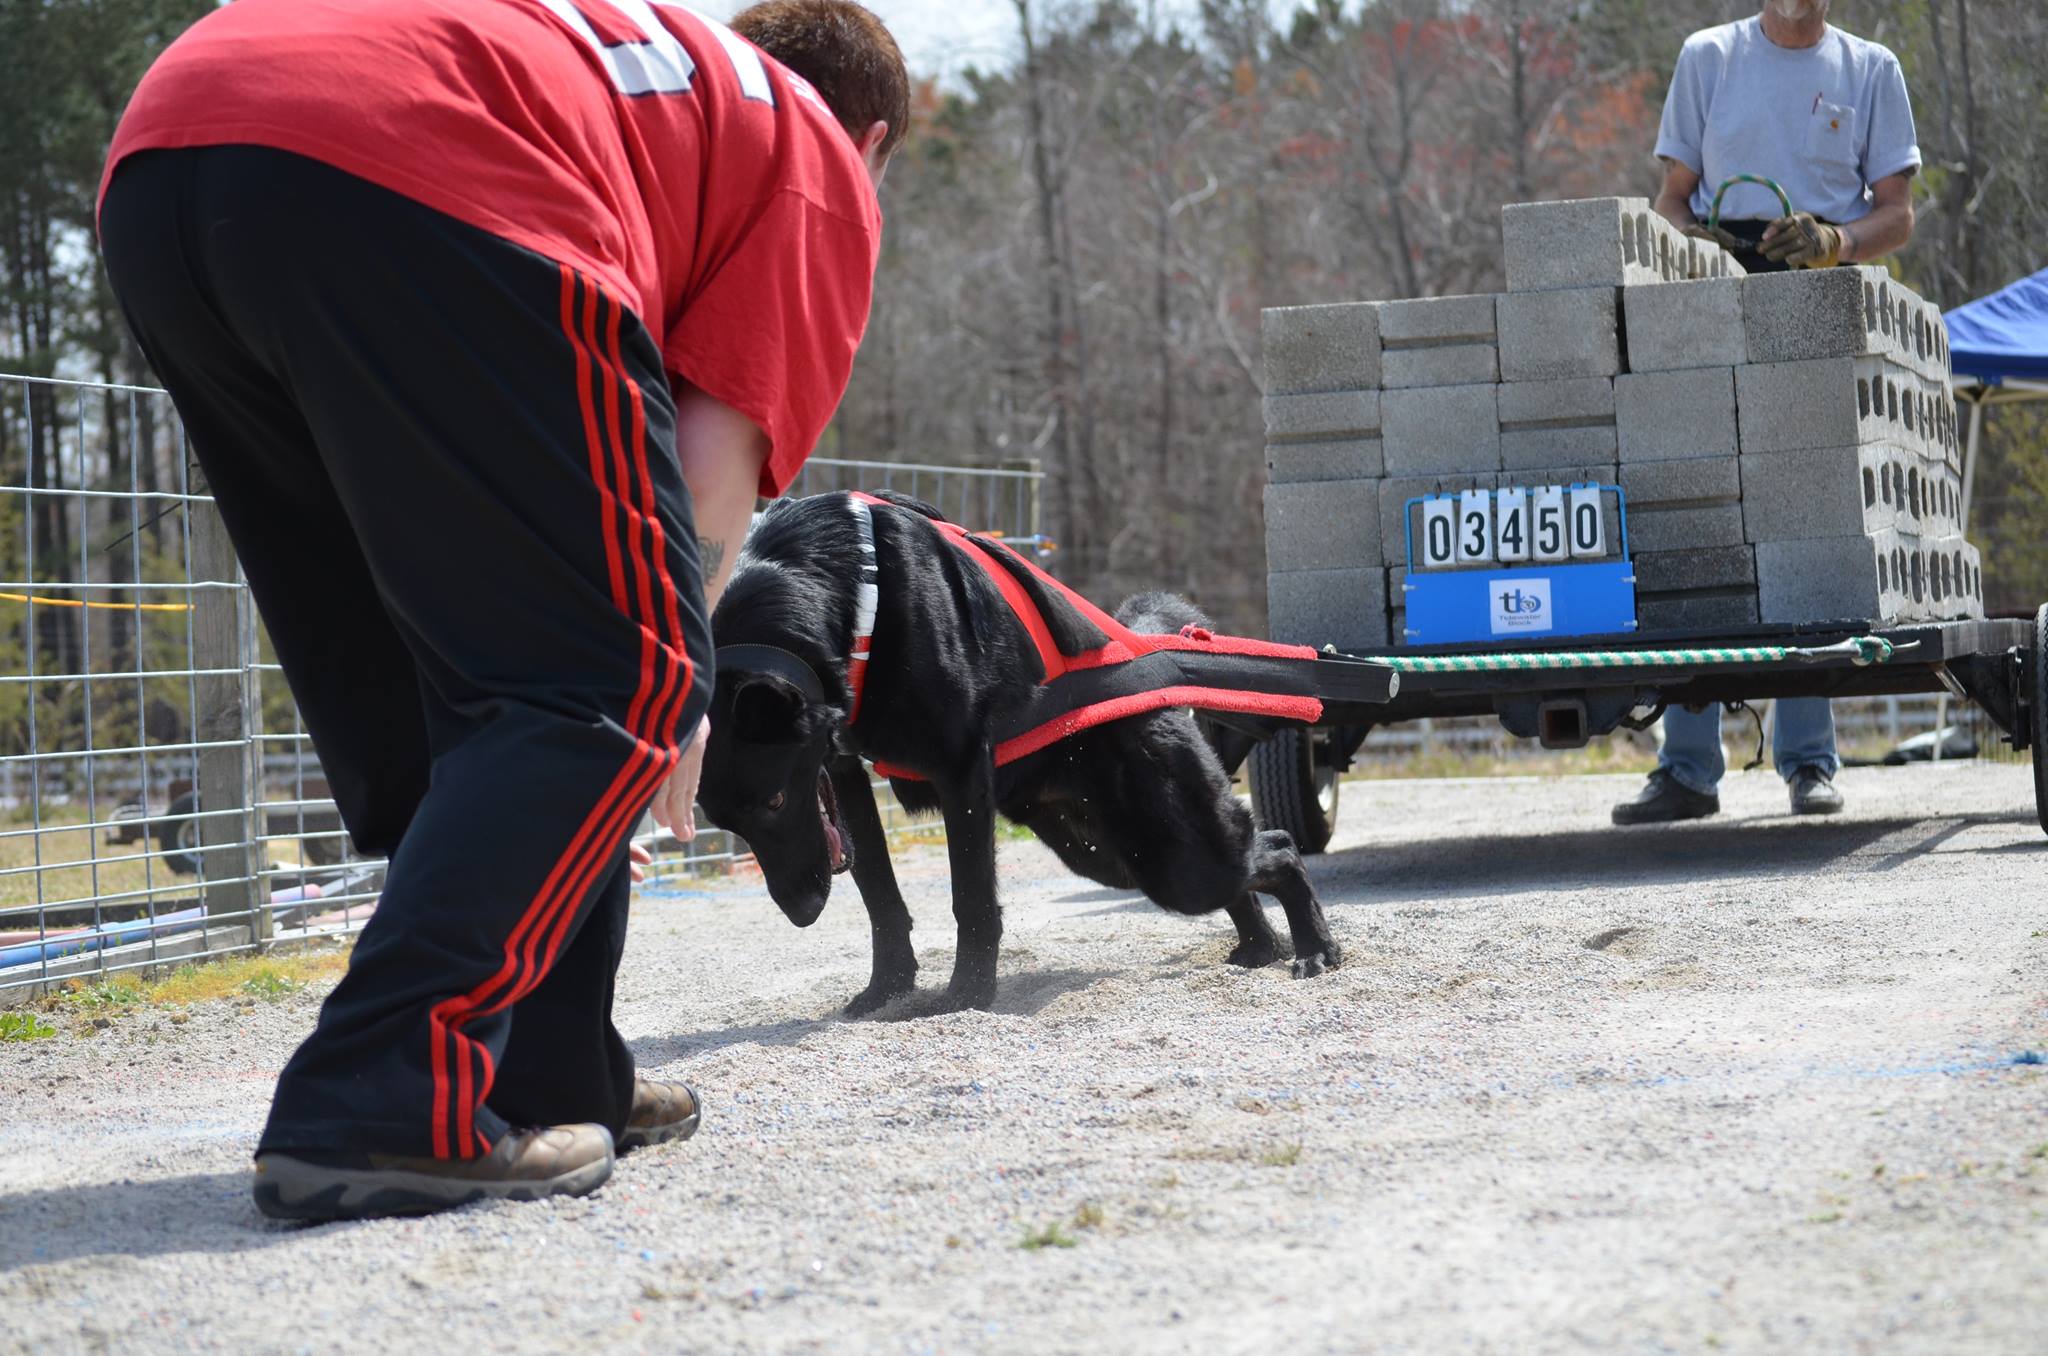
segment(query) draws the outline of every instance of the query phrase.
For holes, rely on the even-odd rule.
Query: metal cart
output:
[[[1946,692],[1976,702],[2017,750],[2031,749],[2036,809],[2045,832],[2048,822],[2048,605],[2031,620],[1989,619],[1874,627],[1867,623],[1745,628],[1706,635],[1673,632],[1563,638],[1503,648],[1489,643],[1365,650],[1343,656],[1389,666],[1400,676],[1393,695],[1383,702],[1361,703],[1326,697],[1322,722],[1284,727],[1263,738],[1246,726],[1211,731],[1227,764],[1235,767],[1247,759],[1253,804],[1260,823],[1288,831],[1306,853],[1326,847],[1337,819],[1339,779],[1375,726],[1422,718],[1496,714],[1510,733],[1555,748],[1575,748],[1620,726],[1645,729],[1668,707],[1788,697],[1831,697]]]

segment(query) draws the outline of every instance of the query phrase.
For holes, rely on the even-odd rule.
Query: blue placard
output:
[[[1565,563],[1526,567],[1409,573],[1406,579],[1406,645],[1434,645],[1479,641],[1510,642],[1554,637],[1629,633],[1637,629],[1634,569],[1625,559],[1587,563]]]

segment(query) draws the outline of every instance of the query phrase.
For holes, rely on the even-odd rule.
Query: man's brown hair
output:
[[[731,28],[814,86],[852,137],[859,138],[876,121],[886,122],[889,128],[881,147],[884,156],[892,153],[907,133],[910,114],[909,78],[897,43],[877,16],[854,0],[764,0],[731,19]]]

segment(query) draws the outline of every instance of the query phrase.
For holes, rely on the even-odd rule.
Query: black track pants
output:
[[[119,168],[102,211],[104,256],[127,319],[179,408],[348,827],[361,848],[393,858],[383,896],[314,1032],[282,1073],[262,1146],[472,1157],[512,1126],[594,1120],[619,1131],[631,1102],[632,1062],[609,1017],[628,904],[625,841],[709,701],[711,652],[689,498],[673,453],[674,410],[655,343],[633,314],[577,272],[320,163],[269,149],[238,146],[142,153]]]

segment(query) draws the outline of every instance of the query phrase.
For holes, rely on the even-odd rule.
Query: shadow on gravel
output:
[[[657,1069],[664,1064],[737,1045],[792,1046],[814,1032],[824,1029],[837,1021],[836,1016],[800,1018],[654,1037],[628,1042],[637,1068]]]
[[[246,1170],[146,1180],[87,1184],[0,1196],[0,1273],[82,1257],[143,1257],[188,1253],[232,1253],[265,1246],[305,1231],[301,1226],[269,1224],[258,1215],[250,1198],[250,1175]]]
[[[887,1024],[941,1015],[942,984],[928,985],[858,1020],[832,1014],[648,1038],[628,1042],[637,1067],[650,1070],[736,1045],[792,1046],[809,1036],[851,1020]],[[1006,968],[1001,974],[991,1013],[1008,1016],[1034,1016],[1060,997],[1128,972],[1116,969],[1065,969],[1012,971]],[[951,956],[937,949],[924,960],[928,972],[942,977],[950,971]],[[857,984],[848,983],[847,999],[857,991]]]
[[[1892,870],[1930,854],[1967,828],[2034,823],[2030,814],[1986,814],[1863,820],[1755,819],[1630,829],[1606,829],[1534,835],[1504,833],[1361,847],[1308,859],[1311,873],[1326,906],[1521,893],[1542,890],[1708,883],[1717,880]]]

